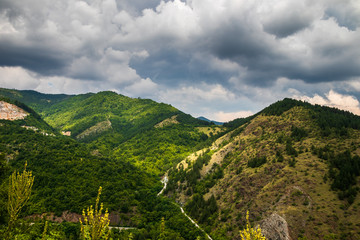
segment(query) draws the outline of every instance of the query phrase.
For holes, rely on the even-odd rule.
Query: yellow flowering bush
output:
[[[247,223],[246,222],[246,227],[245,229],[240,231],[240,235],[242,240],[266,240],[266,238],[262,235],[260,227],[259,227],[256,229],[251,227],[249,219],[249,211],[247,211],[246,219]]]
[[[20,211],[26,204],[30,197],[33,184],[34,180],[34,176],[33,176],[31,171],[26,171],[27,163],[25,163],[25,167],[23,172],[21,173],[14,171],[9,178],[8,202],[9,221],[6,238],[7,239],[13,238],[11,236],[12,229],[19,215]]]
[[[99,201],[101,193],[102,187],[100,186],[98,193],[98,195],[96,201],[95,209],[94,210],[92,204],[91,206],[87,208],[87,211],[83,210],[82,217],[83,215],[84,222],[84,224],[80,218],[81,228],[81,235],[82,239],[98,240],[103,239],[108,239],[110,234],[109,223],[110,223],[108,211],[106,208],[104,215],[102,212],[103,210],[103,203],[100,204],[100,208],[98,210]]]

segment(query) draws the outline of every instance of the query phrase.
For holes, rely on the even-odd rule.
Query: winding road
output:
[[[194,225],[206,235],[208,239],[213,240],[197,223],[185,213],[184,209],[179,205],[175,203],[174,204],[179,207],[183,215],[187,217]],[[164,185],[160,192],[156,195],[158,196],[161,195],[166,188],[168,180],[168,177],[166,173],[164,177],[161,181]]]

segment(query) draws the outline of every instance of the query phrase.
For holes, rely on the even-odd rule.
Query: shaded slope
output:
[[[28,164],[28,168],[32,170],[35,177],[34,191],[32,202],[37,203],[30,208],[28,213],[56,212],[58,214],[66,210],[80,213],[83,208],[93,202],[97,194],[97,190],[99,186],[103,187],[104,201],[111,211],[128,208],[136,203],[135,195],[132,194],[136,190],[152,188],[158,184],[157,179],[146,174],[129,163],[122,161],[116,161],[106,158],[92,155],[86,146],[82,145],[71,139],[65,137],[45,136],[12,124],[4,123],[0,128],[1,133],[0,138],[0,152],[5,155],[12,167],[20,169],[24,166],[26,160]]]

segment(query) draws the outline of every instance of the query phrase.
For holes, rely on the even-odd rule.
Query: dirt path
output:
[[[213,240],[197,223],[190,217],[186,214],[183,208],[179,205],[175,203],[174,204],[178,207],[179,207],[183,215],[187,217],[194,225],[206,235],[208,239]],[[157,196],[161,195],[166,188],[168,180],[168,178],[167,173],[161,181],[164,185],[164,186],[161,191],[157,194]]]

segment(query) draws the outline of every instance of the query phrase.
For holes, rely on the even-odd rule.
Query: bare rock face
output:
[[[267,239],[272,240],[291,240],[291,238],[289,234],[288,225],[286,221],[286,220],[276,213],[274,213],[266,219],[262,221],[261,220],[260,226],[262,233]]]
[[[20,108],[15,105],[8,103],[4,101],[0,101],[0,119],[3,120],[9,120],[13,121],[16,120],[23,119],[29,114]]]

